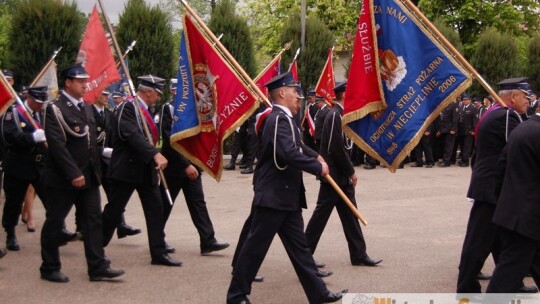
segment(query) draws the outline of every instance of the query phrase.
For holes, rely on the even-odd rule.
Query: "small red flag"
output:
[[[335,99],[335,94],[333,90],[335,86],[335,81],[333,67],[333,47],[329,51],[327,59],[321,75],[317,83],[315,90],[318,95],[326,99],[328,103],[333,104],[333,99]]]
[[[297,60],[294,60],[292,64],[291,69],[290,69],[294,80],[297,82],[299,82],[298,71]]]
[[[86,102],[93,103],[102,91],[112,83],[120,80],[120,76],[118,72],[112,51],[110,47],[97,10],[95,5],[86,28],[79,52],[77,58],[77,63],[81,63],[90,77],[87,84],[87,91],[83,97]]]
[[[279,55],[274,58],[267,66],[254,80],[254,81],[261,91],[267,96],[268,96],[268,90],[265,86],[266,83],[271,79],[279,74],[281,58],[281,55]]]

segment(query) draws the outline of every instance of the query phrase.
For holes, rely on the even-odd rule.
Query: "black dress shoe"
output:
[[[223,169],[228,171],[231,170],[235,170],[235,164],[232,162],[230,162],[230,163],[224,166]]]
[[[238,300],[233,300],[235,301],[227,300],[227,302],[225,303],[230,304],[250,304],[252,303],[248,300],[250,299],[244,298],[246,299]]]
[[[234,163],[239,166],[246,164],[245,163],[245,161],[244,160],[240,160],[235,162]],[[234,162],[230,162],[232,163]]]
[[[2,248],[0,248],[0,258],[2,258],[7,254],[7,250],[6,250]]]
[[[518,291],[518,293],[538,293],[539,290],[538,289],[536,286],[522,286]]]
[[[173,266],[180,267],[182,264],[182,262],[172,259],[169,255],[165,253],[166,254],[160,255],[162,256],[153,257],[151,263],[152,265],[156,265]]]
[[[317,275],[317,276],[322,278],[331,276],[334,273],[331,271],[318,270]]]
[[[18,243],[17,239],[14,235],[12,236],[8,236],[6,240],[6,246],[8,250],[13,251],[19,251],[20,249],[20,247]]]
[[[227,243],[222,243],[216,242],[211,245],[206,247],[201,247],[201,254],[207,254],[215,251],[219,251],[228,248],[230,245]]]
[[[249,166],[245,168],[240,171],[241,174],[253,174],[254,172],[254,171],[252,167],[253,166]]]
[[[368,256],[364,257],[366,258],[352,262],[352,265],[357,266],[368,266],[372,267],[377,265],[383,261],[381,260],[374,260],[372,259]]]
[[[477,279],[480,280],[490,280],[492,276],[487,274],[482,273],[484,272],[479,272],[477,276]]]
[[[109,268],[107,268],[107,269],[96,272],[89,276],[90,277],[90,281],[101,281],[105,279],[110,279],[118,277],[126,273],[122,270],[116,270]]]
[[[428,163],[426,166],[426,168],[433,168],[434,164],[433,166],[433,163]]]
[[[345,289],[341,291],[336,293],[329,293],[322,299],[322,303],[329,303],[336,302],[342,298],[344,294],[348,292],[348,289]]]
[[[415,163],[410,166],[412,167],[423,167],[423,164],[417,163]]]
[[[244,169],[249,167],[249,165],[244,163],[244,164],[239,165],[240,170],[241,169]]]
[[[134,228],[126,224],[122,224],[117,227],[117,235],[119,239],[124,238],[127,236],[131,236],[136,235],[141,233],[141,229]]]
[[[175,253],[176,251],[176,249],[168,244],[166,242],[165,244],[165,252],[168,253]]]
[[[48,281],[60,283],[65,283],[69,282],[69,278],[64,274],[60,271],[53,271],[51,272],[42,272],[41,274],[41,278]]]
[[[327,265],[325,263],[321,262],[315,261],[315,264],[317,268],[323,268]]]
[[[367,170],[371,170],[376,168],[376,166],[371,164],[367,164],[362,167]]]
[[[264,281],[264,277],[259,275],[256,275],[253,281],[254,282],[262,282]]]

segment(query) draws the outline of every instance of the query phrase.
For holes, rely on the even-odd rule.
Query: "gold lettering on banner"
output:
[[[393,7],[387,7],[386,11],[388,15],[390,15],[397,19],[400,23],[404,24],[408,19],[407,15],[403,14],[395,8]]]

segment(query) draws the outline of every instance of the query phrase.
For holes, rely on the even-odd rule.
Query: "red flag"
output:
[[[373,0],[365,0],[362,9],[358,23],[356,37],[349,73],[348,83],[345,95],[344,110],[344,122],[349,122],[355,119],[359,119],[364,116],[372,112],[383,110],[386,106],[381,84],[378,66],[379,66],[377,48],[377,43],[374,16],[372,11],[373,7]]]
[[[327,59],[321,75],[317,83],[315,90],[318,95],[324,98],[331,104],[333,104],[333,99],[335,99],[335,94],[333,90],[335,86],[335,81],[333,67],[333,47],[329,51]]]
[[[243,78],[239,76],[229,61],[225,60],[215,47],[215,42],[207,38],[188,16],[184,14],[184,35],[185,39],[181,39],[177,94],[174,103],[174,115],[178,118],[173,124],[171,139],[171,145],[178,151],[217,180],[220,179],[223,167],[223,141],[231,134],[258,108],[257,97]]]
[[[90,77],[87,84],[87,91],[83,97],[86,102],[93,103],[102,91],[110,84],[120,80],[120,76],[116,67],[116,64],[98,13],[96,6],[95,6],[88,22],[77,58],[77,63],[81,63]]]
[[[297,60],[295,60],[291,63],[291,67],[290,69],[293,76],[293,79],[297,82],[299,82],[298,71]]]
[[[268,96],[268,90],[264,85],[271,79],[279,74],[281,57],[281,53],[280,55],[276,56],[267,66],[254,80],[254,81],[263,93],[267,96]]]
[[[13,93],[12,89],[10,88],[11,84],[9,84],[4,75],[0,70],[0,115],[4,114],[11,104],[15,101],[16,97]]]

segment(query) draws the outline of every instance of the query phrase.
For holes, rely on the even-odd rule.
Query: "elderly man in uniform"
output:
[[[7,151],[3,165],[5,173],[5,179],[3,185],[6,199],[3,211],[2,224],[7,234],[6,246],[8,250],[16,251],[20,249],[16,236],[15,230],[19,217],[26,192],[29,185],[33,185],[37,193],[46,208],[46,200],[41,182],[43,177],[45,157],[47,153],[45,142],[45,133],[42,127],[43,118],[42,113],[44,105],[48,98],[47,86],[28,88],[27,98],[23,105],[12,106],[3,117],[0,127],[3,141],[6,145]]]
[[[112,150],[112,139],[111,141],[112,133],[113,113],[109,108],[108,100],[111,93],[108,91],[104,90],[97,98],[92,107],[93,112],[96,122],[98,145],[104,149],[108,157],[101,156],[102,181],[102,185],[108,200],[110,195],[111,187],[110,180],[105,176],[108,169]],[[117,228],[117,234],[118,238],[135,235],[141,233],[140,229],[133,228],[126,223],[124,214],[122,214],[120,223]]]
[[[182,189],[184,193],[184,197],[192,220],[199,234],[201,255],[225,249],[230,245],[227,243],[221,243],[216,240],[213,225],[208,212],[207,205],[205,201],[200,169],[196,167],[191,163],[181,154],[172,148],[170,142],[171,131],[174,121],[173,117],[174,97],[176,94],[176,79],[171,80],[171,92],[173,96],[173,100],[163,105],[161,115],[161,133],[163,142],[161,151],[169,162],[167,167],[164,171],[169,187],[173,203]],[[172,204],[164,203],[164,227],[172,210]],[[167,197],[162,188],[162,200],[166,203]],[[171,252],[175,249],[169,249]]]
[[[375,266],[383,260],[371,259],[366,252],[366,245],[361,228],[358,221],[351,211],[326,179],[321,179],[320,188],[316,207],[310,220],[307,225],[305,232],[309,249],[314,253],[323,231],[335,206],[338,212],[348,244],[351,264],[357,266]],[[344,97],[347,81],[337,85],[334,89],[336,96],[335,105],[326,116],[322,131],[319,153],[329,166],[330,174],[351,201],[355,204],[355,187],[357,183],[357,177],[349,155],[349,151],[353,143],[344,136],[342,129],[342,118]]]
[[[302,144],[300,131],[293,122],[293,117],[300,107],[297,89],[298,85],[294,80],[291,73],[287,72],[272,79],[266,84],[275,107],[268,116],[261,137],[261,143],[259,152],[260,158],[255,170],[254,183],[253,217],[249,234],[239,254],[227,295],[227,303],[249,303],[247,296],[251,291],[251,285],[276,233],[280,237],[293,265],[310,303],[336,302],[341,298],[344,291],[337,293],[331,293],[322,279],[317,276],[317,268],[307,245],[303,228],[301,209],[306,207],[305,192],[302,179],[302,171],[324,176],[329,173],[327,165],[315,152]]]
[[[47,201],[52,203],[47,204],[46,217],[41,236],[41,247],[42,263],[40,269],[42,279],[55,282],[69,282],[68,277],[62,273],[59,252],[59,247],[62,243],[62,230],[65,218],[74,204],[78,210],[79,219],[82,228],[86,233],[84,240],[84,245],[90,281],[98,281],[109,278],[115,278],[125,273],[121,270],[114,270],[110,268],[110,262],[105,255],[102,244],[102,219],[99,187],[101,180],[101,174],[99,158],[103,150],[97,146],[95,122],[90,107],[85,104],[82,98],[85,92],[86,82],[89,77],[82,66],[77,65],[66,69],[62,73],[64,88],[58,99],[47,107],[45,135],[47,139],[50,157],[47,158],[44,178],[45,192]]]
[[[535,114],[514,129],[503,152],[498,165],[499,180],[497,189],[501,189],[497,206],[494,213],[493,222],[498,225],[502,246],[500,256],[487,290],[488,293],[513,293],[521,287],[523,277],[530,272],[537,286],[540,286],[540,186],[540,126],[540,109],[537,109]]]
[[[170,203],[162,201],[159,187],[157,170],[165,169],[168,163],[167,159],[157,150],[155,146],[158,140],[159,132],[148,109],[158,101],[164,89],[164,79],[150,75],[139,77],[140,82],[137,92],[137,98],[132,102],[123,102],[116,110],[112,131],[112,141],[113,151],[107,176],[111,181],[111,188],[109,200],[103,211],[104,232],[103,245],[108,245],[116,228],[120,223],[122,214],[132,194],[136,190],[139,195],[145,215],[152,265],[181,266],[182,263],[173,259],[167,254],[165,240],[163,214],[163,203]],[[150,134],[145,133],[146,127]]]
[[[509,108],[505,109],[498,105],[494,106],[487,112],[483,116],[478,123],[475,131],[476,137],[476,150],[472,165],[472,174],[467,197],[474,199],[469,218],[460,260],[457,287],[457,293],[481,293],[481,287],[477,277],[487,257],[492,253],[496,264],[498,263],[499,249],[498,227],[492,221],[498,199],[496,191],[496,168],[498,160],[510,134],[522,122],[521,115],[526,112],[528,103],[527,93],[530,88],[526,78],[512,78],[499,82],[499,95]],[[521,287],[521,292],[531,292],[527,287]]]

